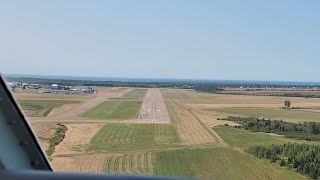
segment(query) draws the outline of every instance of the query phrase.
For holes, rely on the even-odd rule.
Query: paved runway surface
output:
[[[169,124],[170,120],[166,106],[160,91],[159,89],[149,89],[147,93],[140,112],[139,116],[138,123],[148,123],[165,124]]]

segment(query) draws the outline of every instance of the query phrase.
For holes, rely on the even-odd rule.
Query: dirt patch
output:
[[[212,111],[213,112],[203,111],[195,111],[195,113],[199,118],[202,122],[206,124],[206,126],[210,127],[214,127],[223,125],[228,124],[230,126],[235,126],[240,125],[236,123],[231,121],[221,120],[216,120],[220,118],[225,118],[229,116],[229,115],[225,113],[221,113]]]

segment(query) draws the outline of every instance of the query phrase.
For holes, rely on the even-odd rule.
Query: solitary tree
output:
[[[285,105],[284,108],[290,108],[291,106],[291,101],[285,101],[284,104]]]
[[[281,166],[285,166],[286,165],[286,161],[283,159],[282,158],[279,164]]]

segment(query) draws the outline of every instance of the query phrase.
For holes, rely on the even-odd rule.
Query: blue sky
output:
[[[253,80],[320,81],[320,1],[316,0],[303,1],[299,0],[243,0],[225,1],[203,0],[199,1],[179,0],[139,0],[135,1],[113,0],[86,0],[22,1],[9,0],[0,2],[0,72],[5,73],[60,75],[118,77],[212,79]]]

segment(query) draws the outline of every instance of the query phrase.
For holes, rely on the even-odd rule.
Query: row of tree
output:
[[[320,141],[320,123],[318,122],[311,122],[297,123],[299,124],[294,123],[286,122],[279,120],[262,119],[251,117],[238,117],[230,116],[227,118],[222,119],[235,122],[241,125],[237,127],[256,132],[260,132],[273,133],[281,135],[283,135],[288,138],[293,138],[311,141]]]
[[[278,162],[280,166],[285,166],[291,169],[293,169],[300,173],[304,175],[310,176],[311,178],[316,179],[320,178],[320,146],[315,145],[303,144],[287,144],[282,145],[262,146],[253,146],[245,151],[261,159],[270,159],[270,162]]]
[[[283,94],[273,94],[269,96],[274,96],[289,97],[298,97],[313,98],[320,98],[320,95],[313,94],[309,94],[293,93],[287,93]]]
[[[223,91],[223,89],[218,87],[217,85],[211,84],[200,84],[195,87],[195,91],[200,92],[215,93],[221,91]]]

